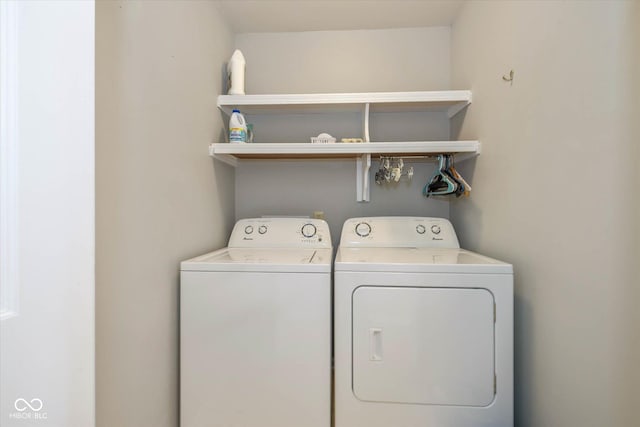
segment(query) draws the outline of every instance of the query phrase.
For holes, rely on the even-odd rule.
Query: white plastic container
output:
[[[232,112],[229,123],[229,143],[243,143],[247,142],[247,125],[243,115],[241,114],[239,110],[235,109]]]
[[[245,81],[245,72],[246,62],[241,50],[236,49],[232,55],[227,65],[228,85],[228,95],[244,95],[245,93],[244,85]]]

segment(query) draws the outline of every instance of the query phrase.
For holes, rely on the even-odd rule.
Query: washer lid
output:
[[[340,247],[335,260],[335,271],[390,272],[417,272],[440,273],[484,273],[513,274],[513,269],[512,265],[472,252],[462,249],[414,248],[348,248]]]
[[[225,248],[181,262],[181,271],[244,272],[246,271],[261,272],[331,272],[332,249],[290,249],[282,248],[278,249],[250,248]]]

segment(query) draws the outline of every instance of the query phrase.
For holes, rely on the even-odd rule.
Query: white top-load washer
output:
[[[181,427],[218,426],[223,427],[281,427],[286,426],[331,427],[331,273],[332,257],[331,238],[327,223],[323,220],[292,218],[240,219],[233,229],[228,247],[181,263],[180,365],[181,369]]]
[[[445,219],[413,217],[352,218],[345,222],[334,266],[335,427],[505,427],[513,425],[513,270],[511,265],[461,249],[451,223]]]

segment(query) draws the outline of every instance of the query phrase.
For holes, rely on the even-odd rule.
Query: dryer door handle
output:
[[[382,328],[369,328],[370,355],[369,361],[382,361],[383,359],[382,332],[383,332]]]

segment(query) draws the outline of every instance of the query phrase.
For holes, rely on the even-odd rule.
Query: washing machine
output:
[[[292,218],[242,219],[236,223],[226,248],[181,262],[180,311],[180,417],[182,427],[281,427],[286,426],[331,427],[331,315],[332,253],[330,232],[327,223],[323,220]]]
[[[335,427],[505,427],[513,425],[513,270],[511,265],[460,248],[454,228],[447,219],[418,217],[374,217],[348,219],[344,225],[334,267]]]

